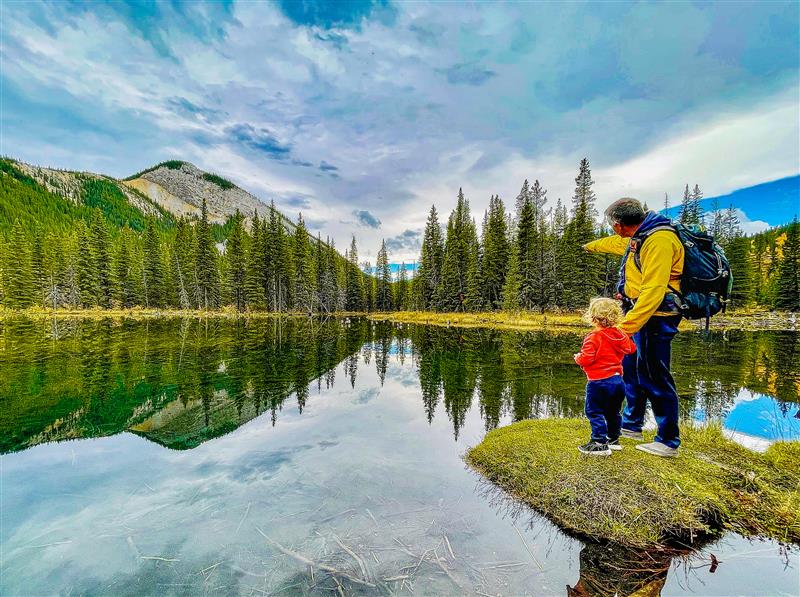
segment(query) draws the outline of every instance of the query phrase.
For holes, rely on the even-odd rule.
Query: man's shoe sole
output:
[[[592,456],[610,456],[611,454],[611,449],[607,449],[604,451],[590,451],[592,452],[580,450],[578,447],[579,452],[585,455]]]
[[[618,444],[616,445],[609,445],[609,449],[613,451],[619,451],[623,449],[623,446]]]
[[[676,450],[667,453],[659,450],[651,448],[651,444],[642,444],[635,446],[635,448],[646,453],[657,456],[667,458],[673,458],[678,456],[678,451]]]

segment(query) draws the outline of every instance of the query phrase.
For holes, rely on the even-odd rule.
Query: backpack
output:
[[[644,242],[655,232],[662,230],[669,230],[675,233],[685,250],[685,261],[680,280],[681,292],[668,285],[669,290],[676,296],[676,305],[680,313],[688,319],[706,319],[706,330],[708,330],[710,317],[725,309],[729,298],[733,282],[733,278],[729,262],[723,250],[714,240],[713,236],[699,228],[686,226],[680,223],[671,222],[670,224],[657,225],[640,235],[634,235],[631,240],[631,249],[636,267],[641,271],[639,252]]]

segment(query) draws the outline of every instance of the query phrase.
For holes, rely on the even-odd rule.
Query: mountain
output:
[[[199,216],[203,199],[205,198],[210,219],[217,223],[223,223],[238,210],[247,218],[251,218],[257,210],[262,215],[269,209],[262,201],[225,178],[201,170],[189,162],[173,160],[160,163],[121,181],[123,185],[144,195],[164,209],[177,216]]]

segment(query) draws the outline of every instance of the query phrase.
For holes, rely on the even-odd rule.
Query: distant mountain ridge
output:
[[[796,216],[800,217],[800,174],[736,190],[728,194],[704,198],[699,204],[704,211],[712,211],[716,202],[720,209],[725,209],[732,205],[745,213],[750,220],[757,220],[764,221],[772,227],[787,224]],[[672,201],[673,205],[665,213],[671,217],[676,217],[680,211],[680,197]]]

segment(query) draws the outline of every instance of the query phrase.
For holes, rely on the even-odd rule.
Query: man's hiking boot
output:
[[[602,443],[592,440],[578,447],[578,449],[581,453],[593,456],[607,456],[611,455],[611,451],[606,443]]]
[[[620,443],[618,438],[613,440],[608,440],[607,444],[610,450],[615,451],[621,450],[624,448],[623,447]]]
[[[620,433],[622,437],[635,440],[643,441],[644,439],[643,435],[641,431],[634,431],[622,428]]]
[[[648,443],[636,445],[636,449],[640,450],[647,453],[662,457],[676,457],[678,454],[678,450],[659,442],[651,442],[653,443]]]

